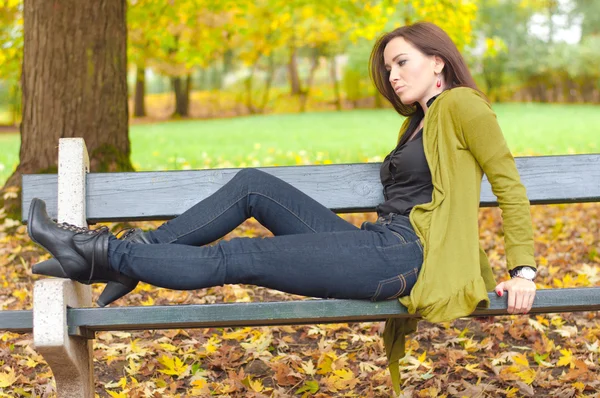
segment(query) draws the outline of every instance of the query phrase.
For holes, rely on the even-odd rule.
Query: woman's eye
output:
[[[398,61],[398,65],[401,66],[403,66],[406,62],[406,60],[400,60],[402,61]]]

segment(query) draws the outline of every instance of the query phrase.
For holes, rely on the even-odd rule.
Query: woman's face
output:
[[[422,108],[426,110],[426,103],[429,99],[443,90],[443,80],[440,88],[436,87],[438,77],[435,73],[440,73],[444,65],[442,60],[438,57],[425,55],[402,37],[396,37],[389,42],[384,49],[384,62],[386,70],[390,71],[389,81],[396,94],[400,99],[403,104],[408,105],[419,102]],[[442,79],[441,73],[438,78]]]

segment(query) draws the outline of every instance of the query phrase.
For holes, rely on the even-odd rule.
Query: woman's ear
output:
[[[440,57],[438,56],[434,56],[434,72],[437,74],[441,73],[445,65],[445,64],[444,60]]]

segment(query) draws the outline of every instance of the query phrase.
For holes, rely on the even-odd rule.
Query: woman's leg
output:
[[[165,244],[143,245],[112,239],[109,243],[109,262],[112,269],[131,277],[162,287],[177,289],[197,289],[232,283],[253,284],[305,296],[384,300],[407,294],[415,283],[422,261],[422,249],[415,235],[407,232],[403,238],[380,225],[365,223],[366,230],[353,230],[300,234],[262,238],[236,238],[209,246],[198,247],[178,244]]]
[[[177,217],[164,223],[157,230],[145,232],[144,236],[153,243],[171,243],[197,246],[201,246],[219,239],[234,229],[245,220],[253,216],[276,236],[295,234],[340,231],[356,231],[357,227],[346,221],[327,208],[283,180],[259,170],[250,168],[241,170],[228,182],[212,195],[201,201]]]

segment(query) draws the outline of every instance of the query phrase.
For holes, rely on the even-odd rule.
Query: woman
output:
[[[30,209],[29,235],[56,257],[33,268],[35,273],[66,277],[86,283],[109,282],[98,303],[106,305],[131,290],[139,280],[158,286],[175,289],[196,289],[228,283],[254,284],[305,296],[379,300],[398,298],[410,310],[432,321],[445,321],[470,314],[479,305],[489,305],[488,292],[495,288],[498,295],[508,290],[509,313],[528,313],[535,295],[532,224],[527,196],[494,114],[485,98],[479,91],[455,45],[444,31],[430,23],[417,23],[388,32],[378,40],[371,55],[370,70],[376,87],[406,119],[400,130],[398,144],[382,162],[381,175],[385,201],[377,207],[379,217],[376,223],[365,222],[359,229],[290,185],[266,173],[253,169],[242,170],[217,192],[153,231],[131,230],[124,239],[118,240],[105,229],[93,230],[55,223],[48,218],[43,201],[34,199]],[[478,213],[481,179],[484,171],[503,211],[507,264],[513,278],[496,285],[490,266],[478,242]],[[403,355],[405,334],[414,330],[414,322],[389,320],[384,334],[389,360],[392,365]],[[248,217],[254,217],[274,234],[273,238],[237,238],[206,246],[232,230]],[[395,389],[399,381],[397,366],[390,366]]]

